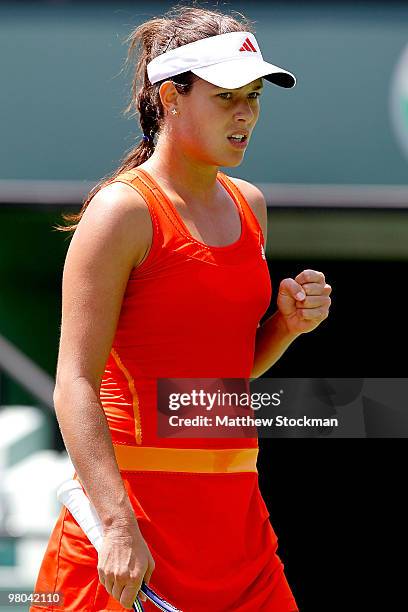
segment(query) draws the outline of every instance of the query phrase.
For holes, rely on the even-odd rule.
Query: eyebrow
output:
[[[264,88],[263,84],[258,84],[260,85],[256,85],[249,89],[254,90],[262,90]],[[231,89],[223,87],[218,87],[218,85],[215,89],[217,90],[228,89],[231,91]]]

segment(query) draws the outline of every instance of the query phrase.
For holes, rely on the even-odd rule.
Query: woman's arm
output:
[[[134,514],[119,472],[106,419],[99,397],[100,384],[115,333],[124,293],[132,267],[141,260],[146,250],[151,232],[150,217],[143,199],[129,186],[118,183],[103,188],[90,202],[70,243],[63,272],[62,295],[62,322],[54,398],[56,414],[65,444],[77,473],[105,528],[135,521]]]
[[[271,367],[295,339],[302,334],[315,330],[328,316],[331,303],[330,295],[333,289],[326,282],[325,276],[322,272],[310,269],[305,269],[294,278],[287,278],[280,282],[277,300],[278,310],[256,330],[256,343],[253,368],[251,376],[255,377],[259,376]]]
[[[152,226],[147,206],[141,196],[128,185],[117,183],[105,187],[98,192],[87,207],[73,236],[65,262],[62,287],[62,325],[54,396],[55,408],[63,439],[80,480],[101,520],[104,532],[103,544],[99,552],[97,569],[100,582],[124,607],[130,609],[140,589],[143,580],[148,583],[156,565],[140,530],[119,471],[105,414],[99,398],[101,380],[114,337],[129,276],[132,268],[141,262],[151,242]],[[139,593],[142,600],[146,599],[144,593]]]
[[[253,367],[251,373],[251,378],[257,378],[274,365],[294,340],[302,334],[312,331],[328,316],[331,300],[330,296],[332,289],[326,282],[324,274],[318,271],[307,269],[298,274],[294,279],[290,278],[284,279],[280,284],[277,299],[278,310],[261,325],[257,327]],[[267,205],[263,194],[259,188],[244,180],[233,178],[257,218],[263,232],[265,248],[267,239]]]
[[[287,326],[278,310],[273,315],[266,320],[256,331],[256,336],[254,358],[253,366],[250,377],[255,378],[260,376],[276,363],[289,346],[300,334],[291,334],[288,330]]]

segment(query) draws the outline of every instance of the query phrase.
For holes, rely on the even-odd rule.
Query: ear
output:
[[[159,92],[160,98],[164,109],[167,114],[173,108],[177,107],[178,93],[172,81],[166,81],[160,85]]]

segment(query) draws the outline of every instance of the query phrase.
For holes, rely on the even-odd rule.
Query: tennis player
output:
[[[299,610],[277,551],[277,539],[259,488],[257,466],[258,438],[204,438],[161,437],[157,436],[157,378],[256,378],[269,369],[299,335],[315,329],[328,315],[331,289],[321,272],[307,269],[279,284],[276,313],[259,326],[271,300],[271,285],[265,254],[267,209],[261,191],[247,181],[226,176],[218,167],[239,167],[259,117],[262,86],[271,84],[290,89],[296,82],[292,73],[265,61],[248,20],[202,8],[177,6],[163,17],[150,19],[130,34],[128,62],[137,54],[130,110],[137,109],[144,136],[139,144],[125,157],[120,168],[91,192],[78,215],[64,215],[71,224],[58,228],[73,232],[64,267],[61,335],[54,398],[58,422],[78,479],[101,519],[105,536],[99,556],[67,509],[63,507],[50,538],[35,588],[37,592],[61,592],[64,610],[82,612],[130,609],[138,593],[148,611],[155,609],[140,591],[142,580],[183,612],[294,612]],[[31,611],[59,609],[32,605]]]

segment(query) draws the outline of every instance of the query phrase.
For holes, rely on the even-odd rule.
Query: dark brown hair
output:
[[[239,15],[239,19],[223,13],[216,9],[209,10],[195,6],[176,5],[161,17],[155,17],[136,27],[124,41],[129,47],[125,64],[125,69],[133,63],[133,78],[131,90],[131,100],[123,114],[132,116],[139,115],[139,121],[144,135],[149,137],[149,141],[144,139],[124,156],[115,172],[101,180],[88,194],[78,214],[62,214],[63,219],[69,223],[64,226],[53,226],[56,230],[73,233],[78,225],[87,206],[96,193],[111,182],[121,173],[136,167],[146,161],[152,154],[155,147],[154,138],[160,131],[163,125],[164,114],[159,93],[160,85],[166,80],[172,80],[179,94],[188,95],[198,77],[190,71],[163,80],[155,84],[150,83],[147,73],[147,64],[154,58],[168,50],[208,37],[235,31],[253,31],[251,22],[240,13],[234,12]]]

